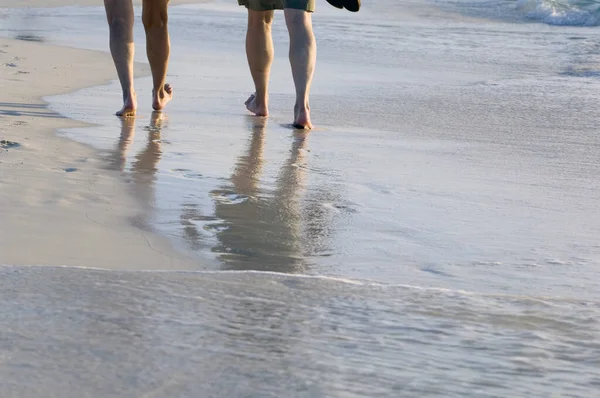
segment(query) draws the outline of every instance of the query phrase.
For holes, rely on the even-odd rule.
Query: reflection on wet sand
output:
[[[198,229],[197,224],[215,221],[215,217],[206,216],[202,215],[197,204],[188,201],[188,202],[182,204],[180,219],[180,223],[183,228],[183,238],[187,244],[188,248],[193,251],[198,251],[207,247],[203,244],[203,234]]]
[[[160,135],[164,120],[164,114],[160,112],[152,112],[149,125],[144,128],[148,132],[146,145],[143,150],[136,155],[134,160],[131,165],[130,170],[134,183],[133,188],[136,195],[141,201],[145,211],[142,214],[143,219],[137,219],[133,221],[138,225],[145,228],[149,228],[149,221],[147,218],[152,214],[153,206],[155,202],[155,194],[154,183],[156,179],[156,173],[162,153]],[[111,165],[114,170],[126,171],[127,155],[130,147],[133,143],[135,135],[135,118],[121,118],[121,134],[112,158]]]
[[[291,154],[281,170],[274,193],[269,194],[260,187],[266,129],[266,121],[258,120],[252,127],[252,134],[247,152],[239,158],[229,184],[211,192],[215,205],[215,214],[203,215],[199,205],[187,200],[181,207],[180,223],[189,248],[201,251],[205,246],[202,231],[198,229],[199,225],[217,229],[218,245],[212,249],[218,254],[226,269],[261,269],[273,271],[292,272],[301,267],[300,220],[300,189],[303,184],[305,173],[300,165],[303,160],[303,149],[306,144],[306,135],[296,135],[292,147]],[[289,329],[288,303],[275,301],[271,302],[242,301],[227,317],[226,323],[232,326],[224,331],[224,347],[234,352],[255,348],[263,353],[281,355],[288,353],[297,341],[287,336],[296,335],[298,331]],[[146,147],[135,156],[130,169],[136,191],[147,205],[152,207],[158,163],[162,155],[160,137],[163,120],[155,117],[161,113],[154,113],[149,126]],[[119,159],[126,160],[126,154],[135,134],[134,122],[124,119],[122,133],[119,142]],[[261,332],[266,324],[275,335],[266,336]],[[298,317],[298,323],[304,323],[305,319]],[[273,318],[273,313],[281,315]]]
[[[223,269],[272,271],[290,273],[307,271],[308,258],[329,252],[328,238],[331,234],[332,216],[322,204],[332,201],[332,194],[329,187],[319,187],[316,192],[304,193],[306,174],[305,158],[308,135],[304,132],[294,132],[290,153],[285,160],[272,184],[262,175],[265,164],[264,149],[267,137],[267,120],[251,118],[248,127],[251,134],[245,151],[237,160],[232,174],[227,181],[208,192],[214,205],[214,213],[209,213],[191,197],[181,204],[179,220],[182,236],[191,251],[211,250],[215,254]],[[145,129],[148,133],[145,147],[128,163],[128,152],[133,144],[135,133],[135,118],[122,119],[121,134],[111,163],[113,168],[128,173],[133,183],[132,188],[144,207],[141,217],[134,220],[135,224],[145,229],[151,227],[156,207],[156,174],[162,154],[160,134],[164,123],[162,114],[156,111]]]
[[[272,192],[260,187],[260,180],[263,167],[263,154],[267,124],[266,120],[253,118],[250,127],[252,133],[247,152],[238,158],[235,169],[228,183],[210,193],[215,203],[215,216],[219,219],[216,235],[219,242],[213,249],[223,263],[224,269],[261,270],[283,272],[296,272],[305,268],[302,240],[302,214],[300,199],[306,172],[303,166],[307,133],[295,133],[290,156],[282,167]]]
[[[126,288],[120,288],[123,297],[106,294],[107,285],[94,284],[79,297],[78,304],[83,308],[94,308],[109,315],[103,316],[88,320],[84,317],[82,323],[75,321],[69,332],[76,338],[85,341],[92,345],[102,341],[109,346],[114,346],[120,344],[127,346],[136,346],[153,334],[154,329],[150,325],[140,314],[154,314],[158,307],[151,299],[144,299],[142,304],[133,302],[133,296],[128,295]],[[152,213],[152,208],[157,167],[161,157],[160,131],[164,122],[162,113],[154,112],[151,117],[149,125],[145,127],[147,133],[147,141],[144,147],[128,166],[128,154],[133,145],[136,132],[136,118],[122,118],[120,135],[114,150],[110,153],[109,168],[130,174],[133,181],[132,187],[141,200],[143,208],[139,218],[134,219],[135,223],[144,228],[150,227],[148,218]],[[127,359],[118,350],[110,354],[121,363],[126,363]],[[149,359],[143,364],[149,368],[156,367],[159,361]],[[67,354],[73,350],[69,347],[61,347],[62,352]],[[118,342],[114,338],[124,331]]]

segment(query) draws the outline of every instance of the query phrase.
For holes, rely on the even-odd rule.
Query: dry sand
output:
[[[96,157],[93,149],[55,135],[56,129],[77,126],[75,122],[49,111],[40,97],[71,92],[87,86],[102,84],[116,78],[112,61],[108,53],[94,52],[0,38],[0,139],[17,143],[16,148],[5,143],[0,150],[0,264],[25,265],[81,266],[115,269],[196,269],[195,264],[172,249],[167,240],[152,233],[134,227],[131,222],[141,211],[139,204],[128,192],[126,184],[117,172],[106,170],[102,161]],[[39,1],[18,0],[4,5],[39,5]],[[44,5],[60,5],[67,1],[46,1]],[[137,73],[147,73],[147,66],[137,66]],[[91,1],[80,1],[81,5],[95,3]]]
[[[4,7],[7,8],[32,7],[51,7],[70,6],[74,5],[79,6],[103,6],[103,0],[78,0],[74,1],[64,0],[3,0],[0,8]],[[208,0],[171,0],[170,5],[201,3]],[[142,4],[142,0],[134,0],[134,4],[138,5]]]

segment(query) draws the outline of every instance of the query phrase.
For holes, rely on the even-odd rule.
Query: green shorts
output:
[[[287,8],[293,9],[304,10],[310,12],[314,12],[316,0],[238,0],[239,5],[255,11],[259,11],[280,10]]]

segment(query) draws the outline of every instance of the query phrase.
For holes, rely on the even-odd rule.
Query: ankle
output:
[[[296,103],[295,108],[298,110],[308,111],[310,110],[310,106],[308,102],[301,101]]]
[[[123,98],[127,99],[128,98],[134,98],[136,94],[134,89],[132,88],[124,90],[123,91]]]
[[[257,98],[254,99],[254,104],[257,108],[262,109],[267,109],[268,107],[268,99],[264,99],[264,98],[261,99],[257,97]]]

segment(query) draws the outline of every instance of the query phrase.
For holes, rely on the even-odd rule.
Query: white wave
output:
[[[458,297],[478,299],[488,299],[530,302],[552,306],[561,303],[597,307],[600,303],[596,300],[588,300],[562,296],[530,295],[490,292],[470,291],[461,289],[407,284],[388,283],[370,279],[357,279],[334,275],[293,274],[270,271],[248,270],[120,270],[80,266],[17,265],[0,264],[0,268],[17,270],[32,269],[50,270],[55,269],[66,269],[99,272],[113,274],[156,274],[177,275],[186,274],[200,276],[251,275],[274,278],[273,280],[300,280],[298,279],[338,283],[344,285],[352,285],[360,287],[379,289],[393,289],[397,291],[428,293],[448,297]]]
[[[518,0],[515,7],[519,12],[523,13],[526,18],[551,25],[566,26],[595,26],[600,25],[600,12],[599,14],[600,5],[595,1],[575,0]]]

